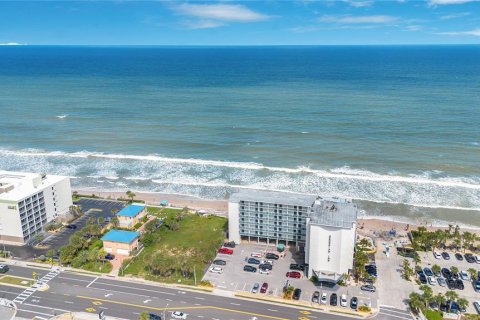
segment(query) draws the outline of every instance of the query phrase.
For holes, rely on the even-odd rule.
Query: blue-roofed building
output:
[[[131,231],[112,229],[104,235],[101,239],[103,243],[104,248],[107,253],[116,254],[124,256],[129,256],[132,251],[138,248],[138,241],[141,233],[135,231]]]
[[[117,215],[119,222],[119,226],[125,228],[133,228],[133,226],[139,222],[142,217],[146,214],[146,206],[143,204],[132,204],[127,206],[118,212]]]

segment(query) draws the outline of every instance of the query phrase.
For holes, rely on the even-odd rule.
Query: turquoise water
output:
[[[349,197],[375,203],[403,203],[419,208],[459,209],[475,218],[480,206],[480,46],[415,46],[247,47],[0,47],[0,168],[10,170],[44,171],[72,176],[74,186],[114,190],[129,189],[187,194],[210,198],[224,198],[237,188],[261,188]]]

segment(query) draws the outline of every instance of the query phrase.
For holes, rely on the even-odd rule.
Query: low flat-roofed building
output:
[[[129,256],[134,249],[135,251],[138,247],[138,241],[141,233],[135,231],[131,231],[112,229],[104,235],[101,239],[103,243],[104,250],[108,253],[115,255]]]
[[[32,240],[37,233],[41,231],[44,225],[50,222],[58,216],[67,213],[72,205],[71,187],[69,177],[43,174],[37,173],[31,173],[0,171],[0,240],[5,243],[18,244],[23,244]]]
[[[119,222],[119,226],[123,228],[133,228],[133,226],[139,222],[142,217],[146,214],[146,206],[143,204],[131,204],[120,210],[117,214],[117,215]]]

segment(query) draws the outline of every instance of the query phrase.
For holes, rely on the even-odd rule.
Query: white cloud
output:
[[[25,44],[13,42],[9,42],[5,43],[0,43],[0,46],[12,46],[27,45]]]
[[[385,15],[379,15],[357,16],[349,16],[351,15],[343,16],[338,16],[326,15],[319,18],[319,21],[323,22],[327,22],[345,24],[385,24],[394,22],[398,20],[398,18],[393,16]]]
[[[198,18],[218,21],[233,22],[246,22],[266,20],[269,16],[256,12],[242,5],[230,4],[193,4],[185,3],[175,7],[175,10],[181,14]]]
[[[423,29],[423,26],[419,25],[409,25],[405,27],[403,31],[419,31]]]
[[[442,32],[436,34],[445,35],[449,35],[453,36],[466,35],[480,37],[480,28],[478,28],[476,29],[467,31],[449,32]]]
[[[358,8],[364,7],[368,7],[372,5],[373,4],[373,0],[341,0],[349,4],[350,6]]]
[[[445,5],[449,5],[462,4],[470,2],[477,2],[480,0],[429,0],[428,2],[429,6]]]
[[[461,13],[457,13],[441,16],[440,19],[443,20],[447,20],[459,18],[467,16],[471,14],[470,12],[459,12]]]
[[[209,20],[199,20],[197,21],[186,21],[185,24],[189,29],[206,29],[219,27],[224,25],[225,24],[219,21]]]

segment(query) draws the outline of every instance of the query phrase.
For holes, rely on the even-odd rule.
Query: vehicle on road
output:
[[[225,242],[223,245],[224,247],[235,248],[236,245],[235,242],[231,241],[232,242]]]
[[[209,272],[220,274],[223,273],[223,268],[216,266],[215,267],[211,267],[209,270]]]
[[[322,304],[327,304],[327,293],[323,292],[325,293],[322,293],[322,296],[320,302]]]
[[[459,261],[463,261],[464,259],[462,255],[463,254],[458,253],[454,253],[456,254],[454,255],[457,260]]]
[[[252,264],[260,265],[258,264],[260,264],[260,260],[253,258],[248,258],[247,263]]]
[[[432,286],[435,286],[436,285],[436,281],[434,277],[432,276],[428,276],[427,279],[428,279],[428,283]]]
[[[266,293],[268,289],[268,283],[264,282],[261,287],[260,292],[261,293]]]
[[[315,303],[319,303],[319,298],[320,294],[319,291],[315,291],[312,296],[312,302]]]
[[[107,253],[104,258],[107,260],[114,260],[115,258],[115,256],[109,253]]]
[[[439,252],[435,251],[433,251],[433,254],[434,258],[439,259],[443,258],[442,257],[442,256]]]
[[[273,253],[267,253],[265,257],[267,258],[265,259],[269,259],[278,260],[279,258],[279,256]]]
[[[299,300],[301,295],[301,291],[302,293],[301,289],[297,288],[294,291],[293,295],[293,299],[295,300]]]
[[[245,265],[243,269],[244,271],[249,272],[255,273],[257,272],[257,268],[254,267],[249,265]]]
[[[336,293],[332,293],[330,297],[330,305],[333,306],[337,306],[337,299],[338,301],[337,295]]]
[[[442,287],[445,287],[446,286],[446,282],[444,278],[442,277],[438,277],[437,280],[438,285]]]
[[[218,260],[214,260],[213,263],[215,265],[225,266],[227,264],[225,260],[217,259]]]
[[[148,319],[151,320],[162,320],[161,316],[157,315],[158,314],[149,313],[148,315]]]
[[[470,277],[467,271],[463,270],[461,272],[460,270],[459,276],[462,280],[469,281],[470,279]]]
[[[4,264],[0,264],[0,273],[5,273],[9,271],[9,269],[8,265]]]
[[[77,228],[77,226],[73,224],[68,224],[70,225],[66,225],[66,228],[72,230],[78,229]]]
[[[218,253],[225,254],[233,255],[231,254],[233,254],[233,250],[229,248],[221,247],[223,248],[218,249]]]
[[[442,255],[443,259],[448,260],[450,260],[450,255],[446,252],[442,252]]]
[[[375,286],[371,285],[362,285],[360,289],[363,291],[373,292],[377,291],[376,290]]]
[[[350,309],[357,310],[358,305],[358,301],[357,297],[352,297],[350,302],[350,306],[352,308]]]
[[[188,315],[182,312],[177,311],[173,311],[175,312],[172,312],[171,317],[174,319],[187,319],[187,317]]]
[[[286,277],[291,278],[301,278],[301,276],[300,272],[296,271],[290,271],[286,273]]]
[[[260,287],[259,283],[255,283],[252,288],[252,293],[258,293]]]
[[[340,305],[343,307],[347,307],[348,301],[347,303],[347,298],[346,294],[342,294],[340,300]]]

